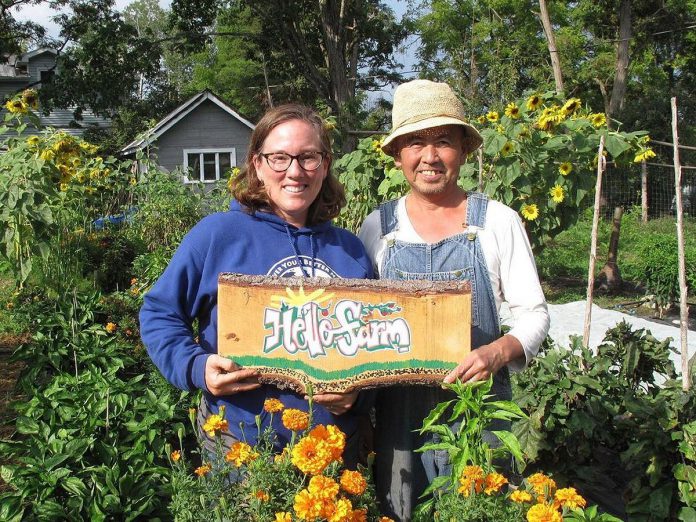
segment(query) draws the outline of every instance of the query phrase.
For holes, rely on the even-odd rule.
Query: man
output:
[[[398,87],[395,91],[391,132],[385,139],[382,147],[403,171],[411,189],[404,198],[386,203],[366,218],[359,235],[382,279],[470,280],[472,285],[472,350],[443,382],[484,380],[494,374],[493,392],[501,399],[511,399],[509,369],[521,370],[536,354],[549,326],[547,306],[540,286],[532,253],[520,218],[513,210],[478,193],[467,193],[457,185],[460,167],[468,155],[481,145],[482,137],[466,120],[462,103],[447,84],[415,79]],[[450,473],[446,455],[441,452],[413,453],[428,440],[414,432],[437,403],[451,398],[448,391],[436,387],[398,386],[379,390],[376,403],[375,474],[378,495],[384,512],[398,520],[409,520],[421,493],[436,476]],[[505,336],[500,335],[499,312],[502,301],[508,302],[515,325]]]

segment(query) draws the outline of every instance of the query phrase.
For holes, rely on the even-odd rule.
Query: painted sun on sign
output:
[[[306,279],[222,274],[219,279],[218,296],[218,353],[233,360],[241,366],[258,369],[261,381],[295,389],[302,394],[310,383],[316,392],[340,392],[399,383],[439,384],[444,377],[470,349],[471,296],[469,283],[399,282],[326,278]]]
[[[401,353],[409,352],[411,344],[411,333],[408,323],[401,317],[390,317],[402,310],[393,302],[370,304],[348,299],[340,299],[333,302],[334,294],[325,292],[325,289],[318,289],[306,296],[302,286],[296,294],[291,288],[286,287],[286,296],[271,296],[271,307],[266,308],[264,314],[264,328],[269,331],[264,340],[263,353],[269,353],[281,348],[291,355],[304,350],[313,358],[327,355],[327,351],[334,349],[344,356],[353,358],[360,351],[395,350]]]

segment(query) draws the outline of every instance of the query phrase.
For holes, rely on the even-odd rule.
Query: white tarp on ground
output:
[[[635,329],[645,328],[650,331],[655,338],[662,340],[672,337],[672,347],[676,348],[677,353],[672,353],[670,357],[674,363],[676,371],[681,374],[681,344],[680,329],[678,325],[671,325],[649,320],[612,310],[603,309],[593,304],[592,311],[590,337],[589,343],[591,348],[598,346],[602,341],[607,330],[614,327],[618,323],[625,319]],[[586,304],[584,300],[558,305],[549,303],[550,325],[549,334],[559,347],[569,347],[571,335],[577,335],[582,337],[583,333]],[[687,335],[689,358],[693,357],[696,352],[696,331],[690,329]]]

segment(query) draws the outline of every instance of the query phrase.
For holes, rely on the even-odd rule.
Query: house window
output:
[[[54,75],[54,70],[41,70],[40,73],[40,80],[41,84],[47,84],[52,82]]]
[[[219,180],[226,175],[230,168],[236,166],[236,151],[233,147],[228,149],[184,149],[184,163],[185,175],[184,179],[186,183],[202,182],[207,183],[214,182]]]

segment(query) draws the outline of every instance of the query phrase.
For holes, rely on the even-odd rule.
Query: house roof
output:
[[[204,90],[183,103],[171,112],[161,120],[143,136],[137,138],[119,151],[126,156],[132,154],[137,150],[141,149],[150,145],[159,139],[160,137],[204,102],[208,100],[215,104],[246,126],[253,130],[255,126],[249,121],[244,118],[209,90]]]
[[[20,56],[14,55],[7,56],[6,63],[0,63],[0,80],[5,81],[25,81],[31,77],[27,72],[23,72],[18,69],[18,65],[26,66],[30,60],[38,56],[47,53],[57,56],[58,52],[54,49],[48,48],[39,48],[32,51],[25,53]]]

